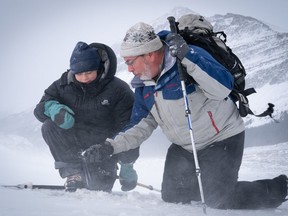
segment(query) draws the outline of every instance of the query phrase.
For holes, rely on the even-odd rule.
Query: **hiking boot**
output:
[[[65,186],[65,191],[70,192],[75,192],[79,187],[79,189],[85,187],[85,184],[83,180],[81,175],[79,174],[73,174],[75,175],[68,176],[66,182],[64,186]]]

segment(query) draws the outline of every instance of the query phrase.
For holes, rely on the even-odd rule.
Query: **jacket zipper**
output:
[[[219,130],[215,123],[214,119],[213,118],[212,112],[210,111],[208,111],[208,114],[210,118],[212,125],[216,131],[216,133],[219,133]]]
[[[83,92],[82,103],[86,98],[86,90],[82,85],[81,88]]]

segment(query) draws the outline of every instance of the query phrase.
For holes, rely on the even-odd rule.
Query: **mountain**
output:
[[[254,18],[235,14],[229,13],[225,15],[216,15],[206,18],[213,24],[215,32],[224,30],[227,35],[227,43],[238,56],[244,65],[247,73],[246,87],[255,87],[257,94],[249,96],[250,103],[250,107],[255,113],[259,113],[266,109],[268,101],[275,104],[275,112],[274,116],[280,123],[276,123],[270,118],[257,118],[250,116],[244,118],[246,126],[246,146],[273,144],[288,141],[288,135],[286,131],[288,127],[288,49],[288,33],[281,33],[274,30],[269,26]],[[37,121],[33,115],[33,108],[18,114],[12,115],[1,119],[0,128],[0,133],[7,134],[14,134],[25,137],[33,143],[42,146],[43,140],[40,132],[41,124]],[[149,23],[155,28],[156,32],[164,29],[169,30],[169,23],[167,19],[168,16],[173,16],[177,19],[182,15],[190,13],[198,13],[186,8],[178,7]],[[118,65],[117,76],[129,83],[133,76],[132,73],[127,72],[127,67],[119,54],[120,41],[112,46],[118,58]],[[155,142],[162,143],[158,140],[160,136],[163,142],[167,142],[160,132],[156,132],[157,135],[151,138]]]

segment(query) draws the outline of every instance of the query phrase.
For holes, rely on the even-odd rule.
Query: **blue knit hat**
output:
[[[100,58],[98,53],[96,49],[83,42],[78,42],[75,47],[72,53],[70,60],[70,69],[72,74],[75,74],[88,71],[97,70],[99,69],[100,65]]]

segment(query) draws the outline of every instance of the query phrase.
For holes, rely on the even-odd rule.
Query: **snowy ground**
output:
[[[194,203],[187,205],[166,203],[162,201],[159,193],[138,186],[134,191],[128,192],[121,192],[120,187],[117,181],[111,194],[100,192],[84,190],[79,190],[74,193],[66,193],[62,191],[9,189],[0,187],[0,215],[5,216],[93,216],[163,216],[179,216],[204,215],[202,207],[199,203]],[[57,172],[53,168],[53,160],[47,149],[41,150],[29,145],[29,142],[18,137],[6,137],[0,136],[0,171],[1,175],[0,180],[0,184],[16,184],[30,182],[37,184],[63,184],[64,180],[59,177]],[[288,174],[288,143],[283,143],[271,146],[246,148],[242,165],[239,176],[240,180],[254,180],[262,178],[271,178],[283,173]],[[164,162],[164,158],[152,158],[140,157],[135,166],[138,172],[139,182],[160,189]],[[266,210],[219,210],[207,208],[207,215],[216,216],[245,216],[288,216],[288,202],[276,209]]]

